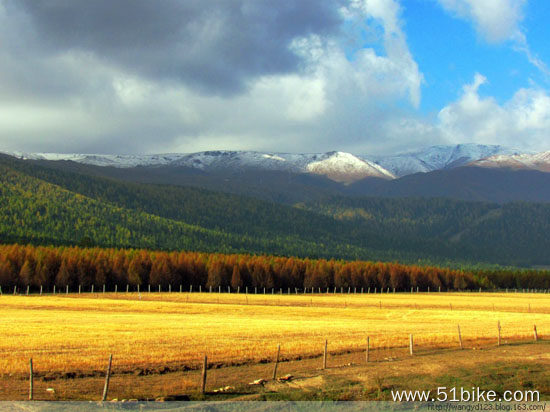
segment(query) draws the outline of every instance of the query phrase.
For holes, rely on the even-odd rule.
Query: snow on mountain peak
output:
[[[470,163],[470,166],[478,167],[493,168],[525,169],[533,170],[537,170],[545,172],[550,172],[550,151],[537,153],[510,154],[512,155],[501,154],[492,156]]]
[[[448,145],[443,145],[433,146],[417,151],[403,153],[391,156],[383,156],[373,157],[372,160],[399,177],[411,174],[451,168],[463,166],[474,161],[498,154],[512,154],[517,153],[517,151],[498,145],[484,145],[469,143],[470,144]]]
[[[130,168],[141,166],[167,166],[192,168],[210,172],[218,171],[222,173],[248,170],[273,171],[295,173],[309,173],[325,176],[337,182],[348,183],[368,177],[391,179],[415,173],[446,169],[468,165],[484,167],[502,167],[535,169],[550,172],[550,152],[521,154],[517,151],[497,145],[460,144],[461,145],[435,146],[416,151],[387,156],[359,156],[340,151],[323,153],[295,154],[289,153],[221,150],[192,153],[180,153],[145,155],[72,154],[6,152],[6,154],[23,159],[58,161],[63,160],[104,167]]]
[[[307,171],[314,174],[324,175],[335,181],[345,183],[350,183],[364,178],[371,177],[390,179],[395,178],[392,174],[378,165],[365,160],[360,159],[352,154],[344,152],[333,152],[325,154],[329,157],[307,164]]]
[[[276,160],[283,161],[283,162],[287,160],[281,157],[276,155],[264,154],[262,156],[263,158]]]

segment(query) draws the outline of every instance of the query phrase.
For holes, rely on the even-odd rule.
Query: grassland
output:
[[[0,383],[0,400],[21,397],[10,388],[20,387],[27,373],[28,359],[32,356],[38,377],[56,379],[64,376],[100,381],[109,353],[114,355],[114,383],[121,379],[153,379],[162,375],[180,374],[174,391],[188,391],[197,385],[194,377],[205,353],[214,368],[264,368],[274,356],[277,344],[281,343],[281,358],[289,364],[300,361],[318,363],[326,338],[332,358],[354,356],[350,363],[361,362],[367,335],[371,340],[372,359],[381,361],[406,356],[409,334],[413,333],[417,354],[453,351],[458,348],[457,327],[459,323],[465,347],[470,351],[496,346],[497,322],[501,324],[502,344],[533,341],[533,324],[537,325],[541,341],[550,336],[550,296],[545,294],[510,293],[506,294],[478,293],[299,295],[250,295],[194,293],[104,294],[92,295],[0,296]],[[74,399],[80,396],[68,391],[65,396]]]

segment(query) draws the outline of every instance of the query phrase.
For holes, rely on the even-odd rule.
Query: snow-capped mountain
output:
[[[209,151],[191,154],[180,158],[171,163],[173,165],[197,168],[203,170],[248,170],[253,169],[290,172],[295,173],[307,173],[325,176],[337,182],[348,183],[368,177],[374,177],[388,179],[395,178],[392,174],[375,163],[361,159],[349,153],[341,152],[330,152],[319,154],[268,153],[245,151]]]
[[[108,166],[120,168],[128,168],[140,166],[174,166],[194,168],[205,171],[235,171],[258,170],[281,171],[293,173],[306,173],[325,176],[337,182],[348,183],[368,177],[391,179],[396,178],[393,174],[382,167],[368,160],[359,158],[349,153],[341,152],[330,152],[318,154],[301,154],[243,151],[208,151],[188,154],[130,155],[67,154],[39,153],[28,153],[16,152],[7,154],[23,159],[42,160],[68,160],[80,163],[98,166]]]
[[[536,170],[546,172],[550,172],[550,151],[540,153],[530,154],[497,155],[493,156],[473,162],[469,165],[477,167],[496,168],[521,169]]]
[[[368,177],[376,177],[386,179],[392,179],[396,178],[393,174],[375,163],[361,159],[351,154],[343,152],[335,152],[324,158],[310,163],[306,167],[308,172],[325,176],[336,182],[349,183]]]
[[[398,154],[393,156],[380,156],[376,157],[366,156],[362,156],[362,158],[371,160],[378,164],[398,177],[418,173],[457,167],[491,156],[504,154],[508,155],[517,154],[516,150],[497,145],[460,144],[458,145],[441,145],[429,147],[422,150],[411,152]]]
[[[468,165],[490,168],[499,167],[533,169],[550,172],[550,152],[535,154],[521,154],[515,150],[496,145],[460,144],[461,145],[434,146],[418,151],[386,156],[359,156],[349,153],[337,151],[324,153],[301,154],[247,151],[209,151],[193,153],[181,153],[146,155],[59,154],[51,153],[28,153],[18,152],[4,153],[23,159],[59,161],[67,160],[89,165],[122,168],[130,168],[142,166],[158,167],[167,166],[187,167],[208,172],[273,171],[281,171],[291,173],[304,173],[325,176],[334,181],[348,184],[369,177],[381,178],[389,180],[416,173],[422,173]]]
[[[58,161],[63,160],[92,165],[96,166],[126,168],[142,166],[167,165],[185,156],[185,154],[165,154],[143,155],[116,155],[94,154],[69,154],[47,153],[4,152],[0,152],[21,159]]]

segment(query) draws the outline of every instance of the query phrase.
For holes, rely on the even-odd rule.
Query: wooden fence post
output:
[[[498,335],[497,346],[500,346],[501,344],[501,326],[500,321],[498,321],[497,326],[498,331]]]
[[[202,374],[201,389],[201,393],[204,395],[206,391],[205,392],[206,387],[207,373],[207,355],[204,355],[203,365]]]
[[[274,367],[273,376],[273,380],[277,379],[276,378],[277,370],[279,361],[280,351],[280,343],[279,345],[278,343],[277,354]]]
[[[29,295],[29,292],[30,286],[28,285],[27,284],[26,295]]]
[[[112,360],[112,354],[110,354],[109,361],[106,373],[105,382],[103,393],[102,401],[106,401],[107,399],[109,384],[111,372]]]
[[[369,361],[370,344],[370,338],[371,337],[367,336],[366,349],[366,363],[370,362]]]
[[[413,334],[410,334],[409,339],[409,343],[410,355],[413,356],[414,354],[413,345],[414,347]]]
[[[33,399],[33,393],[34,389],[33,384],[33,361],[31,357],[29,362],[30,370],[30,374],[29,379],[30,377],[29,384],[29,400],[32,401]]]
[[[458,329],[458,336],[460,347],[460,349],[463,349],[463,345],[461,333],[460,325],[457,325]]]
[[[535,342],[539,340],[538,339],[537,328],[535,324],[534,327],[534,340]]]
[[[327,350],[328,342],[329,341],[325,340],[324,352],[323,361],[323,369],[326,369],[327,365]]]

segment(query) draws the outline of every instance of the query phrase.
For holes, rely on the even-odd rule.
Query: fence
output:
[[[206,353],[202,359],[200,373],[200,380],[197,384],[197,392],[204,396],[210,394],[207,390],[208,374],[208,370],[212,365],[208,363],[208,358]],[[286,375],[278,378],[278,368],[281,361],[281,344],[279,343],[274,351],[273,364],[273,372],[271,376],[271,381],[287,381],[293,379],[292,375]],[[112,374],[113,354],[109,354],[104,381],[103,390],[101,396],[101,401],[107,401],[109,392],[109,385]],[[323,349],[321,355],[316,355],[322,359],[318,367],[314,369],[323,371],[332,367],[329,363],[330,348],[329,342],[326,338],[322,343]],[[29,360],[29,394],[28,398],[30,401],[35,400],[34,386],[35,370],[35,366],[31,357]],[[373,349],[371,345],[371,336],[366,336],[364,351],[365,355],[363,363],[365,366],[372,363],[371,353]],[[409,333],[408,352],[410,357],[417,356],[419,347],[415,342],[415,336]],[[495,332],[494,343],[497,348],[503,346],[502,339],[502,327],[499,320],[495,326]],[[460,351],[465,349],[460,325],[457,325],[457,340],[453,343],[453,347]],[[533,325],[533,342],[537,342],[541,340],[536,325]],[[260,385],[268,381],[265,379],[259,379],[248,384],[252,385]]]
[[[464,292],[471,293],[475,292],[496,293],[539,293],[548,294],[550,289],[490,289],[462,290],[448,289],[444,290],[440,287],[436,290],[430,290],[429,287],[423,290],[418,287],[409,290],[392,288],[371,288],[343,287],[323,288],[319,287],[303,288],[291,288],[241,287],[233,288],[230,286],[223,286],[219,285],[218,287],[209,286],[204,288],[204,292],[212,293],[255,294],[287,295],[312,294],[379,294],[402,293],[430,293],[453,292]],[[52,286],[51,294],[88,293],[123,293],[118,290],[118,285],[108,286],[105,284],[99,286],[95,285],[84,286],[80,285],[72,291],[68,284],[61,287]],[[11,293],[15,295],[45,294],[49,294],[50,292],[41,285],[38,287],[32,287],[28,285],[23,288],[13,287],[13,289],[3,291],[2,286],[0,286],[0,295]],[[189,289],[185,288],[180,283],[179,288],[179,293],[203,293],[203,288],[201,284],[197,289],[190,284]],[[140,285],[135,286],[126,284],[125,289],[125,293],[145,293],[145,290],[142,291]],[[158,285],[158,293],[168,292],[169,293],[177,293],[170,284],[163,289],[162,285]],[[147,293],[154,293],[157,288],[149,284],[147,287]]]

